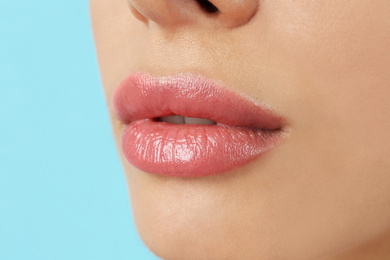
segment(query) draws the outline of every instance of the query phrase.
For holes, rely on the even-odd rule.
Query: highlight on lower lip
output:
[[[151,120],[141,120],[130,124],[125,131],[122,140],[122,149],[127,160],[136,167],[145,172],[169,176],[192,177],[211,175],[221,173],[249,162],[275,146],[280,140],[282,136],[281,131],[270,131],[255,129],[225,126],[226,125],[178,125],[162,122],[154,122]]]
[[[243,165],[257,158],[280,143],[284,135],[282,130],[284,120],[272,111],[264,107],[257,105],[236,93],[200,75],[194,74],[183,74],[169,77],[155,78],[142,73],[134,73],[122,81],[114,93],[113,100],[115,111],[119,119],[127,125],[122,137],[122,147],[123,153],[128,162],[144,172],[168,176],[189,177],[196,177],[219,174]]]

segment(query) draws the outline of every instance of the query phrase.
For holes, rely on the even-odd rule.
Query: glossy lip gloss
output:
[[[260,106],[237,94],[198,74],[182,74],[174,76],[156,78],[142,73],[133,73],[123,80],[114,92],[113,101],[115,111],[120,120],[128,124],[122,136],[122,149],[126,159],[133,165],[144,172],[168,176],[187,177],[197,177],[224,173],[229,170],[245,164],[257,158],[277,145],[283,137],[284,120],[265,107]],[[179,124],[160,122],[158,118],[177,115],[187,117],[209,119],[217,123],[213,125]]]

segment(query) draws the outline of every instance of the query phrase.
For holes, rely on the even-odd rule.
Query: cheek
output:
[[[390,60],[390,4],[383,1],[375,1],[376,4],[364,5],[352,2],[335,1],[326,5],[320,2],[306,3],[291,3],[287,2],[273,4],[272,6],[275,10],[268,10],[268,13],[275,13],[278,17],[271,17],[270,28],[273,44],[276,44],[275,49],[288,61],[293,61],[308,78],[316,83],[327,83],[327,88],[339,89],[340,85],[347,87],[352,84],[354,88],[364,84],[368,88],[379,83],[387,83],[390,76],[389,70]]]
[[[298,83],[287,89],[291,97],[295,97],[291,115],[298,129],[310,129],[311,133],[318,133],[321,137],[312,140],[332,140],[342,149],[348,149],[362,157],[366,157],[365,162],[372,160],[388,161],[390,142],[390,80],[390,4],[383,1],[377,1],[373,4],[362,5],[354,2],[335,1],[326,5],[322,3],[296,3],[292,4],[287,1],[272,6],[281,9],[276,13],[284,15],[276,18],[272,26],[274,47],[287,62],[295,65],[295,75],[302,75]]]
[[[355,239],[369,239],[390,227],[390,91],[390,4],[383,1],[375,1],[375,4],[359,7],[358,3],[335,1],[326,5],[320,2],[288,4],[290,1],[279,1],[268,8],[278,8],[278,12],[266,10],[263,12],[281,15],[277,17],[270,17],[270,40],[273,44],[273,50],[285,59],[285,64],[294,64],[293,68],[296,84],[285,84],[288,95],[286,101],[292,130],[289,148],[289,156],[286,156],[285,172],[292,170],[290,183],[280,183],[279,190],[296,195],[284,199],[282,203],[291,200],[287,205],[297,205],[296,199],[302,202],[298,205],[303,209],[315,209],[311,218],[302,218],[307,225],[319,230],[318,234],[329,234],[328,245],[333,237],[339,237],[338,242],[344,246],[363,242]],[[284,207],[276,216],[296,216],[296,207]],[[283,224],[284,219],[274,220]],[[298,218],[291,222],[300,223]],[[291,183],[298,183],[299,189]],[[305,237],[314,237],[312,234]]]

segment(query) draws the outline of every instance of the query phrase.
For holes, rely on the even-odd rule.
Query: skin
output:
[[[382,0],[334,1],[290,0],[218,0],[212,1],[220,10],[219,15],[204,12],[195,1],[153,0],[91,0],[90,4],[93,28],[104,89],[111,117],[114,134],[127,178],[135,222],[140,236],[149,249],[163,259],[268,259],[272,260],[339,259],[390,259],[390,2]],[[198,178],[173,178],[144,173],[130,165],[122,156],[120,140],[125,126],[115,116],[112,105],[112,92],[129,73],[145,71],[155,76],[173,75],[184,72],[195,72],[223,82],[226,86],[270,107],[285,118],[288,135],[278,147],[251,163],[221,175]]]

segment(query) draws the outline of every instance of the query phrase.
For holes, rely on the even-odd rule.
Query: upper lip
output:
[[[240,127],[248,127],[263,130],[282,130],[284,123],[283,118],[264,106],[256,104],[248,99],[198,74],[194,74],[190,73],[164,77],[153,77],[147,74],[138,72],[130,75],[120,83],[113,96],[113,101],[114,109],[119,119],[128,124],[137,120],[158,118],[164,116],[179,115],[187,117],[206,118],[224,125]]]

